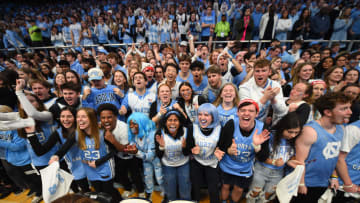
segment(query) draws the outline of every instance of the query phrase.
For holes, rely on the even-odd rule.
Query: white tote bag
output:
[[[73,176],[60,168],[59,166],[59,162],[55,162],[50,165],[44,169],[40,170],[42,183],[42,191],[43,199],[45,203],[49,203],[58,198],[63,196],[68,193],[71,183],[73,179]]]
[[[293,172],[289,174],[280,181],[277,186],[276,191],[277,196],[280,202],[281,203],[287,203],[291,201],[292,196],[297,196],[298,188],[304,169],[304,166],[302,165],[298,165]]]

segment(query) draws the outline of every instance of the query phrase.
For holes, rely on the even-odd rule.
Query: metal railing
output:
[[[56,49],[60,48],[64,49],[81,47],[82,48],[95,48],[100,46],[107,47],[122,47],[130,46],[133,44],[127,43],[117,43],[113,44],[101,44],[87,45],[83,45],[77,46],[79,45],[55,46],[31,47],[10,48],[8,49],[0,49],[0,52],[13,51],[30,50],[32,51],[42,49],[40,50],[49,49]],[[346,43],[347,45],[347,51],[351,51],[355,43],[360,43],[360,40],[303,40],[304,43],[308,43],[313,42],[315,41],[323,44],[323,46],[331,47],[333,43]],[[257,46],[259,52],[261,48],[263,43],[269,43],[272,41],[270,40],[245,40],[241,41],[237,41],[245,44],[248,43],[257,43]],[[222,44],[230,42],[228,41],[212,41],[212,44],[213,48],[218,44]],[[292,43],[296,40],[280,40],[281,43]],[[209,42],[207,41],[197,41],[193,43],[196,44],[206,44]],[[159,45],[166,44],[172,45],[175,43],[158,43]],[[136,45],[140,45],[143,43],[133,43]]]

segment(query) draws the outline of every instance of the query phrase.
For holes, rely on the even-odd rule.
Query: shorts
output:
[[[239,187],[244,189],[249,188],[250,185],[252,181],[252,176],[238,176],[234,175],[221,171],[221,177],[223,184],[235,185]]]

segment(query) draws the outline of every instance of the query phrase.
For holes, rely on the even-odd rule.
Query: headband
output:
[[[172,110],[170,111],[169,111],[165,114],[165,118],[166,118],[172,114],[174,114],[178,116],[179,117],[181,117],[180,113],[178,111]]]
[[[240,101],[239,106],[239,108],[241,104],[246,103],[250,103],[254,105],[255,105],[257,112],[259,112],[259,107],[258,103],[251,99],[244,99]]]
[[[311,80],[310,82],[312,87],[313,86],[317,84],[323,84],[325,87],[326,89],[326,85],[325,81],[318,79],[314,79],[316,80]]]

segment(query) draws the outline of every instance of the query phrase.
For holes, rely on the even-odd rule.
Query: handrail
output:
[[[84,45],[79,45],[81,46],[75,45],[53,46],[33,47],[22,47],[16,48],[0,49],[0,51],[19,50],[29,50],[27,49],[33,50],[44,49],[71,48],[82,47],[89,48],[101,46],[107,47],[116,46],[128,46],[133,44],[131,43],[116,43],[112,44],[104,44]],[[309,42],[314,42],[314,41],[322,43],[328,43],[328,47],[331,47],[332,43],[338,42],[341,43],[348,43],[349,45],[347,48],[348,51],[350,51],[354,43],[360,43],[360,40],[301,40],[306,43]],[[272,41],[270,40],[243,40],[237,42],[244,43],[257,43],[261,45],[263,43],[269,43]],[[212,41],[213,45],[218,44],[231,42],[229,41]],[[296,40],[280,40],[280,42],[288,43],[292,43]],[[207,41],[197,41],[193,43],[196,44],[205,44],[209,42]],[[166,44],[173,44],[171,43],[158,43],[159,45]],[[143,43],[133,43],[136,45],[140,45]],[[258,46],[259,49],[262,46]]]

